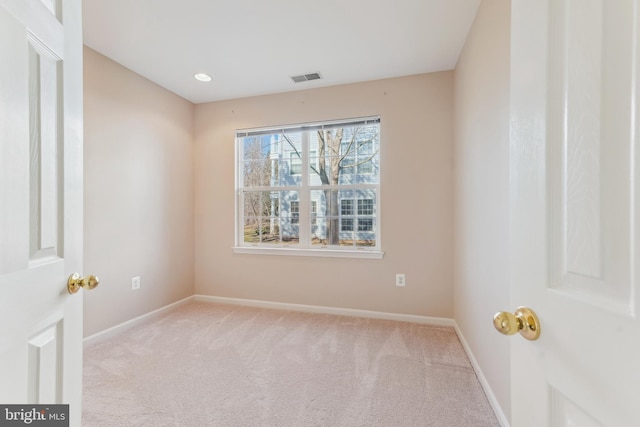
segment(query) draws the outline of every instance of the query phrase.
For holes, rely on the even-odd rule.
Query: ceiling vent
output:
[[[291,78],[295,83],[299,83],[307,81],[317,80],[322,78],[320,74],[318,73],[312,73],[308,74],[304,74],[302,75],[292,76]]]

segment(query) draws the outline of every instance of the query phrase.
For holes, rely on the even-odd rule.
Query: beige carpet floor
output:
[[[252,427],[363,426],[408,427],[412,426],[465,427],[497,426],[498,422],[453,329],[401,322],[262,309],[198,302],[190,302],[118,334],[85,346],[83,412],[83,427],[104,426],[194,426]]]

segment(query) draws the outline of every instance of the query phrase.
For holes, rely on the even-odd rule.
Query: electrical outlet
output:
[[[396,273],[396,286],[403,287],[404,287],[406,283],[405,280],[405,274],[398,273],[397,275]]]
[[[136,290],[140,289],[140,277],[138,276],[131,278],[131,288],[132,290]]]

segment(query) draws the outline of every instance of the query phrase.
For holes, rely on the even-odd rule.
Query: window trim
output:
[[[351,249],[309,248],[297,248],[285,245],[276,247],[264,246],[260,247],[244,246],[234,246],[232,249],[233,253],[240,254],[269,255],[304,256],[339,258],[379,259],[383,259],[385,253],[380,250]]]
[[[304,131],[323,130],[336,129],[334,128],[362,125],[378,124],[381,123],[381,116],[370,116],[366,117],[337,120],[331,120],[315,122],[301,123],[267,127],[239,129],[235,132],[236,137],[257,136],[271,134],[275,132],[290,133],[294,133]]]
[[[321,246],[303,242],[302,230],[299,233],[299,242],[288,244],[245,243],[242,239],[242,220],[238,217],[242,212],[241,202],[243,189],[241,186],[243,169],[241,163],[242,150],[238,142],[239,138],[277,133],[307,132],[362,125],[381,124],[380,115],[361,118],[327,121],[249,129],[241,129],[236,131],[234,141],[235,163],[235,215],[234,219],[235,237],[235,243],[232,249],[233,253],[242,254],[309,256],[343,258],[382,259],[384,255],[382,249],[381,208],[381,178],[379,174],[377,184],[358,184],[358,189],[374,188],[375,192],[374,216],[376,243],[375,247],[365,246]],[[301,197],[299,201],[299,218],[308,213],[311,229],[306,234],[312,233],[314,220],[311,214],[311,208],[308,195],[301,196],[303,192],[317,190],[307,182],[295,187]],[[307,141],[305,146],[307,154],[302,160],[302,178],[307,175],[311,153]],[[382,150],[380,142],[377,149],[378,166],[381,161]],[[266,187],[263,191],[280,191],[286,188],[274,187]],[[339,185],[339,190],[352,189],[353,185]],[[378,137],[382,140],[382,129],[380,125]],[[352,209],[357,210],[356,202]],[[298,222],[302,229],[303,221]],[[357,222],[354,221],[354,230]],[[318,161],[316,152],[316,163]]]

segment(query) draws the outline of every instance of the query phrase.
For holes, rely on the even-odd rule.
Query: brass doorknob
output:
[[[75,294],[81,287],[89,290],[93,289],[98,286],[99,282],[99,278],[93,275],[82,277],[78,273],[74,273],[69,277],[67,285],[68,285],[68,292],[71,294]]]
[[[525,338],[529,340],[536,340],[540,335],[540,324],[537,316],[534,311],[526,307],[518,307],[515,313],[503,312],[496,313],[494,317],[494,326],[499,332],[505,335],[512,335],[518,332]]]

